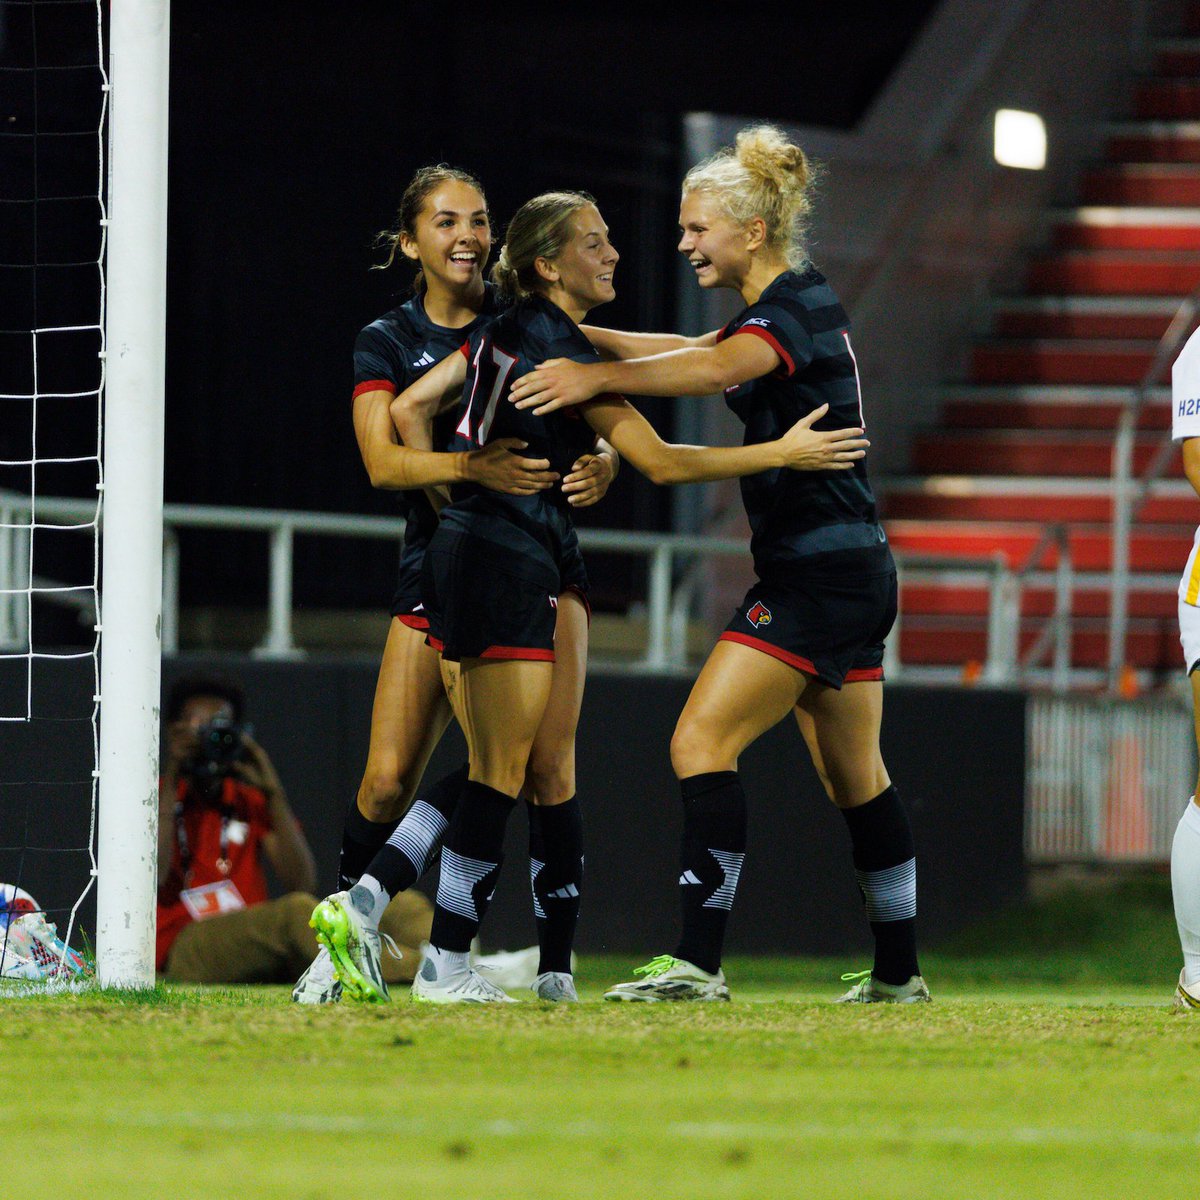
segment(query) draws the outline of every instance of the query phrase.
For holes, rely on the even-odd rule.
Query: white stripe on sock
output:
[[[709,851],[721,866],[724,874],[722,885],[703,903],[702,908],[719,908],[727,911],[731,910],[745,855],[744,853],[735,853],[710,849]]]
[[[535,917],[539,919],[547,919],[536,889],[536,879],[541,870],[544,869],[545,864],[531,857],[530,862],[530,877]]]
[[[419,799],[412,807],[388,839],[388,845],[398,849],[410,862],[419,875],[424,873],[431,852],[443,836],[448,826],[448,821],[435,807]]]
[[[879,871],[855,871],[856,878],[865,895],[868,921],[884,922],[916,918],[916,868],[915,857],[905,862]]]
[[[479,918],[472,889],[498,865],[474,859],[459,854],[443,846],[442,862],[436,901],[438,905],[471,921],[478,922]]]

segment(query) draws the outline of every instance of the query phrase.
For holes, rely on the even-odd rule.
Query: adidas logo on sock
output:
[[[577,887],[573,883],[549,893],[549,898],[569,899],[578,898],[580,894]]]
[[[684,872],[677,881],[681,885],[687,884],[698,885],[703,882],[689,869]]]

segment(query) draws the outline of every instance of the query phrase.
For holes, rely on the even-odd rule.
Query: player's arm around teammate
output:
[[[743,750],[792,711],[827,792],[847,820],[857,875],[877,943],[873,970],[844,998],[863,1001],[925,999],[915,948],[915,862],[908,822],[880,753],[883,639],[895,618],[895,573],[861,462],[844,475],[821,471],[805,480],[786,475],[743,482],[743,493],[754,534],[753,548],[760,582],[747,597],[701,671],[672,738],[671,757],[684,800],[683,934],[674,954],[658,957],[639,980],[611,990],[611,999],[723,998],[728,995],[720,965],[725,925],[744,857],[747,817],[736,765]],[[772,128],[743,130],[736,148],[721,152],[689,173],[682,191],[679,246],[703,287],[733,288],[747,305],[711,345],[666,349],[643,358],[589,365],[554,360],[514,382],[511,397],[519,408],[545,414],[612,390],[649,395],[703,395],[723,390],[730,406],[747,425],[747,441],[757,440],[797,414],[827,404],[821,423],[842,424],[848,414],[861,418],[861,397],[847,320],[826,281],[808,264],[798,235],[808,208],[809,169],[804,154]]]
[[[355,343],[353,423],[363,465],[373,486],[389,490],[414,489],[471,477],[497,488],[533,489],[551,484],[542,461],[517,459],[500,447],[463,455],[400,446],[387,409],[392,398],[460,345],[473,327],[495,315],[495,299],[483,276],[492,241],[486,201],[479,183],[465,172],[440,166],[419,169],[402,196],[395,227],[379,238],[388,248],[386,265],[403,258],[419,267],[412,298],[364,328]],[[424,548],[436,519],[420,492],[400,493],[407,524],[398,583],[374,695],[367,759],[355,801],[348,807],[339,866],[339,888],[350,887],[387,843],[401,816],[411,807],[430,756],[451,718],[436,655],[425,643],[425,623],[419,604],[419,577]],[[388,960],[391,979],[411,978],[419,944],[428,934],[431,907],[422,896],[408,893],[390,909],[383,929],[409,952],[396,970]],[[338,999],[341,990],[324,951],[297,984],[293,998],[306,1004]],[[434,812],[450,811],[462,781],[457,773],[428,789],[427,802]],[[423,853],[433,853],[433,840],[422,831],[406,842],[414,859],[412,883],[424,869]]]
[[[493,505],[477,495],[447,508],[427,559],[426,593],[432,633],[443,648],[443,669],[454,710],[470,744],[470,780],[448,834],[430,949],[413,990],[428,999],[500,999],[472,980],[464,956],[500,867],[499,848],[509,808],[523,785],[546,816],[565,809],[574,792],[574,733],[583,686],[586,611],[565,593],[558,600],[558,629],[552,640],[537,628],[537,584],[529,588],[530,625],[521,613],[522,568],[513,554],[488,549],[489,539],[508,547],[525,546],[536,562],[537,545],[500,532],[508,505]],[[469,366],[446,366],[448,381],[464,383],[465,399],[458,430],[471,443],[522,427],[541,444],[566,446],[579,437],[577,420],[527,418],[498,402],[509,371],[532,367],[545,347],[560,346],[573,355],[587,349],[577,323],[590,308],[613,297],[612,276],[618,257],[594,202],[578,194],[550,194],[529,202],[514,219],[500,263],[515,292],[527,298],[469,347]],[[620,398],[606,398],[587,408],[585,421],[639,469],[662,482],[723,478],[784,466],[846,466],[864,452],[857,427],[831,437],[813,432],[808,419],[769,444],[715,449],[665,444],[640,414]],[[404,444],[426,445],[439,400],[434,382],[405,392],[392,404],[392,415]],[[541,899],[549,915],[550,899],[577,898],[580,879],[565,877]],[[519,525],[561,520],[552,507],[526,511]],[[565,975],[561,960],[542,963],[544,975]],[[563,621],[569,612],[578,637],[563,637]],[[444,890],[448,901],[470,892],[471,905],[440,902]],[[461,877],[465,864],[474,864],[480,878]],[[535,893],[545,871],[535,872]]]

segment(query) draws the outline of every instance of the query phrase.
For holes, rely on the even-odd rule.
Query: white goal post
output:
[[[168,98],[169,0],[121,0],[111,6],[109,65],[110,98],[103,464],[100,709],[97,916],[97,972],[100,986],[146,988],[153,986],[157,860],[164,399]]]

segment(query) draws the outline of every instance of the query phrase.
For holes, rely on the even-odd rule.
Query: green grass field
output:
[[[1169,1009],[1178,953],[1165,881],[1155,878],[1101,893],[1074,893],[1012,913],[923,958],[936,1003],[913,1007],[832,1006],[839,970],[864,964],[813,960],[733,960],[727,964],[734,1004],[657,1006],[603,1004],[600,989],[628,973],[632,960],[585,960],[580,967],[585,1003],[443,1010],[409,1004],[300,1009],[282,988],[220,989],[159,988],[145,995],[24,997],[9,992],[0,1005],[0,1072],[10,1112],[6,1197],[70,1196],[313,1200],[343,1196],[486,1197],[866,1197],[1134,1197],[1190,1191],[1200,1136],[1189,1102],[1200,1079],[1200,1020]]]

